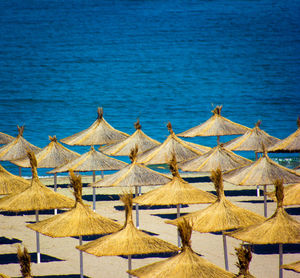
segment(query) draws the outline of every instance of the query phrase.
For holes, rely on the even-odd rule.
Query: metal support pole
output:
[[[54,173],[54,190],[56,193],[57,189],[57,173]],[[57,215],[57,209],[54,209],[54,215]]]
[[[283,244],[279,244],[279,278],[282,278],[283,276],[283,269],[281,267],[283,263]]]
[[[80,278],[83,278],[83,253],[80,249],[79,253],[80,251]],[[82,245],[82,236],[79,236],[79,245]]]
[[[93,187],[93,209],[94,213],[96,209],[96,189],[97,188]]]
[[[220,143],[220,136],[217,136],[217,145],[221,144]]]
[[[128,255],[128,270],[131,270],[132,268],[132,256],[130,255]],[[129,273],[128,277],[131,278],[132,277]]]
[[[264,217],[267,217],[267,199],[266,190],[267,186],[265,184],[264,187]]]
[[[22,169],[19,165],[19,175],[21,178],[22,174]]]
[[[224,252],[225,268],[228,272],[229,269],[228,262],[227,247],[226,236],[222,230],[223,242]]]
[[[139,229],[139,204],[136,203],[135,207],[136,209],[136,228]],[[138,191],[140,187],[136,186],[135,187],[135,197],[139,196],[139,192]]]
[[[40,241],[39,234],[40,233],[36,232],[36,237],[37,253],[37,263],[39,264],[41,262],[40,249]],[[36,223],[40,222],[39,221],[39,217],[38,210],[36,210],[35,213],[36,219]]]
[[[178,230],[177,229],[178,243],[178,247],[182,246],[181,245],[181,240],[180,235]],[[180,216],[180,209],[181,205],[179,204],[177,204],[177,218],[181,217]]]
[[[260,190],[258,184],[257,187],[257,197],[260,197]],[[257,162],[258,158],[258,154],[259,153],[255,152],[255,159]]]

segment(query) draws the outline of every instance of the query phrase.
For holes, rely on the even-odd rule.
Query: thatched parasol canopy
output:
[[[224,193],[222,177],[222,172],[218,169],[212,172],[212,179],[215,185],[218,199],[212,204],[206,208],[186,215],[176,219],[172,220],[166,221],[166,223],[176,225],[184,218],[188,223],[192,226],[193,230],[198,231],[203,233],[212,232],[216,232],[243,227],[263,222],[265,218],[255,213],[237,206],[232,203],[225,197]]]
[[[211,150],[204,154],[198,157],[179,163],[178,166],[181,170],[186,171],[205,172],[209,172],[218,168],[219,168],[223,171],[227,171],[232,169],[246,165],[251,163],[252,161],[238,155],[237,155],[223,147],[222,144],[215,147]]]
[[[297,122],[298,129],[296,131],[286,138],[280,141],[279,142],[268,149],[268,152],[277,152],[281,153],[290,152],[300,152],[300,117],[298,117]]]
[[[71,178],[71,184],[74,189],[74,194],[76,202],[75,206],[70,210],[61,214],[52,217],[37,223],[26,225],[31,229],[51,237],[66,237],[86,235],[103,234],[115,232],[121,229],[123,227],[116,222],[107,218],[103,217],[96,213],[91,210],[88,205],[84,204],[82,200],[82,185],[80,176],[75,176],[73,172],[70,172]]]
[[[222,105],[220,106],[216,106],[216,108],[212,111],[213,115],[212,117],[205,122],[184,132],[178,134],[178,136],[184,137],[207,136],[215,136],[232,135],[243,134],[249,130],[251,130],[249,128],[239,124],[233,122],[228,119],[221,116]]]
[[[148,164],[164,164],[168,163],[171,159],[173,154],[174,153],[178,162],[181,161],[193,158],[202,154],[211,149],[208,147],[198,145],[197,149],[193,144],[186,142],[177,137],[173,131],[170,122],[167,126],[170,134],[167,138],[162,144],[147,151],[138,156],[137,161],[141,163]],[[201,146],[203,151],[199,151]]]
[[[31,183],[27,180],[23,178],[12,174],[6,170],[0,165],[0,195],[6,195],[8,194],[20,192],[24,190],[29,187]]]
[[[140,163],[137,163],[136,156],[138,152],[137,145],[136,148],[132,149],[130,155],[131,163],[123,168],[119,171],[103,178],[103,179],[89,185],[89,186],[96,187],[121,186],[127,187],[134,186],[143,186],[160,185],[165,184],[170,181],[170,178],[167,176],[158,172],[154,171]]]
[[[117,130],[107,123],[103,117],[103,109],[99,107],[97,111],[98,115],[97,120],[87,129],[68,137],[61,140],[64,143],[70,145],[100,145],[109,144],[120,141],[127,138],[129,135],[123,132]]]
[[[7,134],[0,132],[0,144],[7,144],[14,140],[14,137],[11,136]]]
[[[137,120],[137,121],[134,125],[136,129],[136,131],[130,136],[124,140],[120,142],[114,144],[101,147],[100,146],[100,150],[104,153],[108,155],[117,156],[128,156],[130,153],[132,148],[136,146],[138,146],[139,153],[142,153],[159,145],[161,143],[153,139],[148,136],[141,130],[141,126],[139,122],[139,120]]]
[[[14,140],[0,148],[0,160],[5,161],[10,161],[22,158],[26,156],[27,155],[27,151],[32,151],[36,154],[41,149],[31,144],[23,138],[24,126],[19,127],[18,125],[18,129],[19,133],[17,137]]]
[[[93,255],[98,256],[135,255],[133,254],[146,254],[157,253],[174,252],[179,251],[177,247],[169,243],[154,236],[151,236],[139,230],[134,226],[132,218],[132,198],[131,194],[125,194],[121,198],[125,205],[126,219],[125,223],[122,229],[119,231],[90,242],[81,246],[77,246],[78,249]]]
[[[253,129],[252,129],[248,131],[243,135],[230,141],[223,145],[228,149],[234,151],[248,151],[263,152],[263,150],[262,145],[263,145],[267,148],[274,145],[275,144],[280,141],[279,139],[272,136],[271,136],[264,131],[260,129],[260,127],[261,121],[258,121]]]
[[[66,148],[61,144],[57,141],[56,136],[50,137],[52,136],[49,136],[50,142],[47,146],[40,151],[36,156],[37,162],[37,167],[40,168],[54,168],[66,163],[80,156],[79,154]],[[13,161],[11,162],[21,167],[30,167],[30,162],[28,158],[28,157],[25,158]]]
[[[127,165],[126,163],[116,159],[107,156],[102,153],[95,150],[93,146],[89,149],[91,150],[86,153],[77,158],[76,158],[69,162],[48,172],[48,173],[52,173],[67,172],[71,170],[78,172],[92,171],[111,170],[118,170],[122,168]]]
[[[140,278],[163,278],[167,277],[178,278],[214,278],[231,277],[235,277],[233,274],[217,266],[198,255],[192,250],[191,245],[191,240],[190,240],[192,231],[191,227],[184,221],[181,221],[178,227],[182,242],[183,245],[179,254],[165,260],[153,263],[137,269],[127,272],[133,275]]]
[[[226,234],[230,236],[240,240],[248,242],[252,244],[279,244],[300,243],[300,223],[288,214],[286,212],[283,207],[283,201],[284,197],[282,180],[276,180],[275,182],[277,203],[277,208],[275,212],[272,216],[261,223],[252,225],[248,227],[242,228],[232,232]]]
[[[38,177],[37,170],[37,163],[33,152],[29,152],[28,154],[30,158],[32,170],[32,176],[31,185],[22,192],[12,194],[7,196],[0,199],[0,210],[17,212],[20,211],[43,210],[47,210],[57,208],[69,208],[74,206],[74,201],[67,197],[63,195],[54,192],[41,183]]]
[[[182,179],[179,174],[176,161],[174,154],[170,164],[170,169],[172,173],[173,177],[171,181],[164,185],[158,188],[148,192],[144,194],[133,199],[133,202],[144,205],[171,205],[188,204],[211,203],[215,201],[216,197],[212,194],[194,187],[187,182]]]
[[[290,270],[300,273],[300,261],[296,261],[296,262],[288,264],[283,265],[281,266],[283,269]]]
[[[287,186],[284,187],[284,195],[283,206],[300,205],[300,183],[296,184],[295,184]],[[271,192],[267,194],[267,195],[275,201],[277,201],[275,192]]]

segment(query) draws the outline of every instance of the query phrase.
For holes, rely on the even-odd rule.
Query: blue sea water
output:
[[[98,106],[104,107],[104,118],[116,128],[130,134],[134,132],[133,124],[139,116],[144,133],[162,142],[168,135],[166,124],[170,121],[176,134],[208,120],[214,105],[223,104],[222,115],[234,121],[252,128],[257,120],[262,120],[261,129],[282,140],[297,129],[296,121],[300,113],[300,1],[250,0],[94,0],[85,1],[81,0],[50,1],[40,0],[1,0],[0,5],[0,131],[13,136],[17,135],[17,125],[25,125],[24,138],[41,148],[48,145],[48,135],[61,139],[89,127],[96,119]],[[216,144],[216,137],[198,137],[189,140],[200,144],[212,146]],[[5,167],[14,173],[18,173],[17,168],[8,162],[4,162]],[[81,153],[88,149],[83,147],[68,147]],[[227,141],[233,137],[224,137],[221,141]],[[248,157],[253,158],[254,154],[247,153]]]

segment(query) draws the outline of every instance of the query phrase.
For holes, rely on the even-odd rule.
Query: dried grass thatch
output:
[[[251,163],[252,161],[235,154],[231,151],[227,150],[222,144],[213,148],[213,149],[202,155],[193,159],[181,162],[178,166],[181,170],[186,171],[205,172],[209,172],[218,168],[219,168],[223,171],[227,171],[232,169],[246,165]]]
[[[19,159],[24,157],[27,155],[27,151],[32,151],[36,153],[40,151],[40,148],[37,147],[31,144],[23,138],[24,126],[18,127],[19,133],[17,137],[14,140],[0,148],[0,160],[5,161],[11,161]]]
[[[138,148],[140,154],[159,145],[161,143],[153,139],[148,136],[141,130],[141,126],[138,119],[135,124],[136,131],[130,136],[124,140],[120,142],[102,147],[100,147],[100,150],[104,153],[108,155],[117,156],[128,156],[130,153],[132,148],[134,148],[137,144]]]
[[[283,206],[300,205],[300,183],[296,184],[295,184],[284,187],[284,195]],[[275,201],[277,201],[275,194],[275,191],[267,194],[269,197]]]
[[[79,154],[66,148],[61,144],[57,141],[56,136],[51,137],[49,135],[50,143],[44,148],[36,155],[37,163],[38,168],[54,168],[66,163],[80,156]],[[30,162],[28,158],[27,157],[25,158],[13,161],[11,162],[21,167],[30,167]]]
[[[0,199],[0,210],[8,211],[12,211],[16,212],[21,211],[42,210],[60,208],[69,208],[74,206],[74,201],[67,197],[63,195],[54,192],[50,189],[43,185],[40,181],[38,177],[37,170],[37,162],[35,156],[33,152],[27,152],[30,159],[32,170],[32,176],[31,185],[22,192],[12,194],[7,196]]]
[[[132,194],[126,194],[120,197],[125,206],[126,220],[124,225],[121,230],[110,235],[105,236],[98,239],[90,242],[81,246],[77,246],[78,249],[96,256],[106,256],[125,255],[144,254],[157,253],[174,252],[179,251],[177,247],[165,241],[153,236],[149,236],[149,235],[139,230],[134,226],[132,218]]]
[[[263,150],[262,145],[263,145],[267,148],[268,148],[280,141],[279,139],[272,136],[271,136],[259,128],[261,121],[258,121],[253,129],[252,129],[248,131],[243,135],[228,142],[224,145],[227,149],[234,151],[248,151],[263,152]]]
[[[196,148],[190,143],[184,141],[177,137],[173,131],[170,122],[167,126],[170,133],[166,140],[160,145],[149,150],[143,153],[138,156],[138,162],[146,164],[163,164],[167,163],[171,160],[173,153],[175,153],[177,161],[182,161],[193,158],[207,152],[210,148],[203,146],[203,151],[200,151],[200,145]]]
[[[141,164],[136,162],[136,157],[138,150],[137,148],[132,149],[130,156],[131,163],[123,168],[119,171],[110,175],[106,176],[102,179],[96,182],[88,185],[94,187],[122,186],[123,187],[136,186],[143,186],[160,185],[165,184],[170,181],[169,177],[165,175],[155,171]]]
[[[4,274],[0,273],[0,278],[9,278],[11,277]]]
[[[283,200],[283,187],[282,180],[276,180],[275,182],[277,201],[277,208],[274,214],[270,218],[266,219],[263,223],[257,224],[244,228],[239,229],[235,231],[226,234],[230,236],[253,244],[287,244],[300,243],[300,223],[288,214],[286,212],[282,206]]]
[[[26,225],[31,229],[51,237],[66,237],[88,235],[101,234],[105,234],[115,232],[121,229],[123,227],[116,222],[107,218],[103,217],[96,213],[91,210],[88,205],[84,204],[82,200],[82,188],[81,177],[76,175],[70,170],[71,181],[71,185],[74,189],[74,194],[76,202],[75,207],[68,211],[58,215],[52,217],[37,223]]]
[[[170,162],[170,169],[172,173],[173,177],[171,181],[164,185],[158,188],[148,192],[144,194],[133,199],[134,203],[146,205],[169,205],[190,204],[207,203],[211,203],[216,200],[215,196],[207,192],[194,187],[180,177],[177,166],[177,165],[174,153]]]
[[[163,278],[167,277],[178,278],[213,278],[230,277],[234,277],[233,273],[228,272],[206,260],[194,252],[191,247],[191,241],[190,241],[192,229],[185,221],[180,222],[178,227],[179,231],[182,241],[182,248],[180,253],[172,257],[162,261],[156,262],[134,270],[128,271],[128,273],[140,278]]]
[[[225,173],[224,174],[224,180],[233,184],[240,185],[250,186],[263,185],[272,185],[276,179],[283,179],[284,184],[291,184],[295,183],[300,182],[300,176],[294,171],[280,165],[269,158],[266,151],[263,156],[249,165],[243,166],[239,168],[231,170]]]
[[[239,272],[236,277],[239,278],[255,278],[254,276],[250,274],[249,270],[249,266],[252,258],[251,247],[248,245],[247,247],[242,245],[238,248],[235,248],[237,258],[238,258],[236,265],[239,268]]]
[[[6,195],[8,194],[20,192],[24,190],[30,186],[30,181],[27,180],[23,178],[12,174],[6,170],[0,165],[0,195]]]
[[[48,172],[48,173],[52,173],[67,172],[71,170],[78,172],[92,171],[111,170],[118,170],[126,166],[127,164],[126,163],[116,159],[107,156],[102,153],[95,150],[93,146],[92,146],[89,152],[86,153],[77,158],[76,158],[69,162]]]
[[[300,261],[296,261],[296,262],[288,264],[282,265],[281,268],[288,270],[290,270],[300,273]]]
[[[212,111],[213,115],[212,117],[202,124],[192,128],[184,132],[178,134],[178,136],[184,137],[207,136],[217,136],[230,135],[243,134],[249,130],[251,130],[249,128],[233,122],[228,119],[221,116],[221,112],[222,106],[218,106]]]
[[[244,227],[258,223],[262,223],[265,218],[255,213],[237,206],[232,203],[225,197],[224,192],[222,178],[222,173],[219,168],[215,171],[212,171],[212,179],[215,185],[216,190],[218,198],[215,202],[206,208],[186,215],[171,221],[166,221],[166,223],[176,225],[184,219],[192,226],[193,230],[198,231],[203,233],[212,232],[216,232],[223,231],[231,229],[236,229],[240,227]]]
[[[296,131],[286,138],[282,140],[268,149],[269,152],[282,152],[280,153],[289,152],[300,152],[300,117],[298,117],[297,122],[298,129]]]
[[[11,136],[7,134],[0,132],[0,144],[7,144],[14,140],[14,137]]]
[[[98,115],[97,120],[87,129],[68,137],[61,140],[64,143],[70,145],[99,145],[110,144],[126,139],[129,135],[123,132],[117,130],[107,123],[103,117],[103,109],[99,107],[97,111]]]
[[[21,273],[23,278],[30,278],[32,277],[31,272],[31,258],[26,247],[24,247],[23,251],[22,249],[19,245],[18,247],[17,254],[19,261],[21,269]]]

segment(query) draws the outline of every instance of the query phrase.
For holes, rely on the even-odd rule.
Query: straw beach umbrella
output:
[[[212,174],[211,178],[215,186],[217,194],[217,200],[212,204],[206,208],[186,215],[171,221],[166,221],[166,223],[176,225],[184,218],[191,225],[193,230],[203,233],[214,232],[218,232],[222,231],[223,237],[224,255],[225,263],[225,267],[228,271],[228,263],[227,250],[226,237],[223,232],[227,230],[240,228],[241,227],[245,227],[254,224],[263,222],[265,218],[255,213],[237,206],[232,203],[225,197],[224,192],[222,176],[222,172],[218,168],[216,171],[212,171]]]
[[[222,105],[220,106],[216,106],[212,112],[213,116],[205,122],[199,125],[188,130],[178,134],[178,136],[183,137],[207,136],[217,136],[217,141],[219,145],[219,137],[226,135],[234,135],[243,134],[249,130],[249,128],[239,124],[233,122],[226,118],[221,115]]]
[[[267,217],[267,211],[266,188],[267,185],[272,185],[276,179],[282,179],[285,184],[291,184],[295,183],[300,182],[300,176],[294,171],[284,167],[278,164],[269,158],[265,150],[263,157],[261,157],[256,161],[250,164],[224,173],[224,180],[233,184],[241,186],[251,186],[264,185],[264,216]]]
[[[282,180],[276,180],[275,182],[277,202],[277,208],[275,212],[271,217],[267,219],[262,223],[257,224],[244,228],[239,229],[235,231],[226,234],[230,236],[243,241],[248,242],[252,244],[279,244],[279,268],[282,264],[282,244],[300,244],[300,223],[295,220],[294,218],[287,214],[283,207],[283,201],[284,197],[283,190],[283,184]],[[279,277],[282,277],[282,269],[279,269]]]
[[[17,126],[19,131],[18,135],[14,140],[0,148],[0,160],[5,161],[11,161],[19,159],[24,157],[27,155],[27,151],[32,151],[36,153],[40,151],[40,148],[37,147],[31,144],[27,141],[24,139],[23,134],[24,130],[24,126],[20,126],[22,127]],[[21,177],[21,167],[19,167],[19,174]]]
[[[194,147],[191,143],[186,142],[182,140],[176,136],[173,130],[170,121],[167,126],[170,134],[167,138],[162,144],[147,151],[139,155],[137,159],[138,163],[143,163],[148,165],[153,164],[167,164],[171,160],[173,153],[176,155],[177,162],[193,158],[206,152],[211,149],[208,147],[198,145],[198,148]],[[201,147],[202,151],[199,151]]]
[[[199,189],[191,185],[180,177],[178,170],[175,156],[173,154],[172,160],[168,163],[170,163],[170,170],[173,176],[172,180],[166,184],[158,188],[148,192],[144,194],[133,199],[133,202],[143,205],[147,205],[151,206],[158,205],[177,205],[177,217],[181,216],[180,215],[180,205],[189,204],[213,203],[217,199],[214,195],[207,192]],[[178,245],[180,245],[180,239],[178,234]]]
[[[139,230],[134,226],[132,218],[132,198],[131,194],[126,194],[120,197],[124,203],[125,207],[126,219],[123,228],[119,231],[109,235],[100,238],[90,242],[81,246],[77,246],[78,249],[93,255],[98,256],[114,256],[123,255],[128,256],[128,269],[131,270],[131,255],[140,254],[162,253],[175,252],[179,250],[177,247],[169,243],[154,236],[151,236]]]
[[[95,182],[95,171],[115,170],[119,170],[127,165],[127,163],[121,161],[107,156],[102,153],[95,150],[92,145],[91,150],[87,152],[67,163],[48,172],[49,173],[58,173],[67,172],[70,170],[77,172],[82,172],[93,171],[93,182]],[[93,209],[95,212],[96,206],[96,196],[95,187],[93,187]]]
[[[300,117],[298,117],[297,122],[298,129],[293,133],[286,138],[282,140],[268,149],[268,152],[277,152],[281,153],[290,152],[300,152]]]
[[[287,186],[284,187],[284,195],[283,206],[300,205],[300,183],[296,184],[295,184]],[[275,192],[270,192],[272,193],[268,193],[268,196],[275,201],[277,201]]]
[[[53,237],[70,237],[79,236],[79,244],[82,245],[82,236],[86,235],[105,234],[115,232],[121,229],[123,227],[114,221],[99,215],[91,210],[82,200],[82,188],[81,177],[74,175],[73,170],[70,171],[71,185],[74,190],[74,194],[76,202],[74,207],[70,210],[66,212],[37,223],[26,225],[31,229],[48,236]],[[83,260],[82,253],[80,250],[80,276],[83,277]]]
[[[30,181],[27,180],[23,178],[12,174],[6,170],[0,165],[0,195],[7,195],[13,193],[20,192],[24,190],[30,186]]]
[[[300,273],[300,261],[298,261],[293,263],[287,264],[285,264],[280,267],[283,269],[290,270]]]
[[[74,206],[74,201],[67,197],[63,195],[57,193],[48,188],[42,184],[38,177],[37,170],[37,163],[33,152],[27,152],[30,159],[32,170],[32,176],[31,185],[22,192],[12,194],[7,196],[0,199],[0,210],[7,211],[17,212],[26,211],[36,211],[36,222],[39,222],[38,215],[38,210],[48,210],[58,208],[69,208]],[[37,262],[40,263],[40,254],[39,237],[39,233],[36,233],[37,247]]]
[[[194,158],[190,160],[184,161],[178,164],[179,169],[184,171],[203,172],[210,172],[219,168],[223,171],[227,171],[238,167],[246,165],[251,163],[252,161],[237,155],[223,147],[223,144],[220,144],[201,156]]]
[[[139,120],[137,120],[137,121],[134,125],[136,130],[133,134],[124,140],[120,142],[114,144],[101,147],[100,150],[104,153],[108,155],[117,156],[129,156],[132,149],[136,146],[138,146],[138,150],[140,154],[159,145],[161,143],[153,139],[148,136],[142,131],[141,126]]]
[[[11,136],[7,134],[0,132],[0,144],[7,144],[11,142],[13,139],[14,141],[14,137]]]
[[[107,187],[111,186],[130,187],[135,187],[135,195],[138,196],[138,189],[142,186],[147,186],[160,185],[165,184],[170,181],[170,178],[165,175],[158,172],[152,170],[142,164],[138,163],[136,159],[138,151],[138,147],[137,146],[131,150],[130,156],[129,156],[132,163],[123,168],[119,171],[115,173],[105,177],[103,179],[88,185],[94,187]],[[139,228],[138,204],[136,204],[136,227]]]
[[[167,277],[178,278],[215,278],[236,277],[233,274],[217,266],[198,255],[192,250],[191,244],[191,240],[192,228],[187,222],[183,220],[178,225],[178,229],[182,242],[182,247],[180,253],[172,257],[162,261],[156,262],[134,270],[128,271],[128,273],[140,278],[163,278]]]
[[[97,111],[98,115],[97,120],[87,129],[63,139],[60,141],[68,145],[78,145],[82,146],[101,145],[109,144],[120,141],[127,138],[129,135],[123,132],[117,130],[107,123],[103,116],[103,109],[99,107]]]

